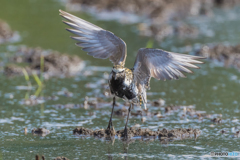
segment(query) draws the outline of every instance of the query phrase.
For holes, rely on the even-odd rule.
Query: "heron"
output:
[[[193,64],[201,64],[204,57],[170,52],[161,49],[143,48],[139,49],[132,69],[130,69],[125,67],[125,63],[127,55],[127,47],[124,41],[113,33],[91,23],[73,15],[64,11],[59,10],[62,17],[64,18],[63,23],[71,27],[66,29],[68,31],[74,34],[71,38],[77,41],[76,45],[82,48],[88,55],[101,59],[108,59],[114,64],[108,80],[111,93],[113,97],[112,109],[111,114],[107,128],[109,131],[113,126],[112,119],[115,103],[115,98],[118,97],[129,103],[128,113],[124,130],[124,134],[127,138],[128,133],[127,128],[130,113],[133,105],[138,105],[146,109],[147,99],[146,91],[150,88],[150,79],[152,77],[158,80],[167,80],[178,79],[181,77],[186,77],[183,73],[194,73],[188,68],[200,68]]]

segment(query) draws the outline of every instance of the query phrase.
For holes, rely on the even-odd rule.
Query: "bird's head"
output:
[[[124,67],[121,65],[114,65],[112,70],[116,73],[120,73],[124,71]]]

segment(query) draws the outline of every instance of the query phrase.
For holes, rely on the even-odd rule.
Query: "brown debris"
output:
[[[217,44],[219,45],[211,46],[204,46],[200,49],[195,51],[196,55],[200,55],[208,58],[211,60],[215,60],[223,63],[225,67],[229,67],[232,66],[240,70],[240,45],[232,46],[228,46],[221,44]]]
[[[10,57],[10,62],[12,62],[16,64],[19,63],[23,63],[29,65],[25,69],[31,76],[32,72],[36,72],[38,75],[40,72],[40,66],[41,56],[43,56],[44,62],[44,74],[45,78],[47,78],[53,76],[70,76],[74,75],[78,73],[82,70],[85,64],[78,56],[70,56],[66,54],[60,54],[59,52],[55,51],[48,50],[44,50],[40,48],[29,48],[22,46],[20,46],[17,51],[16,55],[11,58]],[[9,76],[16,75],[23,75],[22,70],[23,68],[19,66],[15,65],[10,65],[12,66],[6,66],[4,69],[4,73]]]

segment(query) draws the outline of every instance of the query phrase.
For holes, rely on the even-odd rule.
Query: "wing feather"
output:
[[[145,101],[146,99],[146,90],[149,86],[149,82],[151,77],[153,77],[159,80],[164,80],[179,79],[179,77],[186,77],[182,72],[190,73],[194,73],[188,68],[200,68],[197,66],[193,64],[199,64],[204,63],[198,60],[200,59],[204,59],[204,57],[187,55],[177,53],[169,52],[159,49],[155,49],[143,48],[138,51],[138,52],[134,65],[134,70],[133,70],[135,81],[136,79],[138,89],[140,90],[140,94],[145,94]]]
[[[124,41],[120,38],[116,36],[111,32],[103,29],[93,24],[75,16],[68,13],[60,10],[60,15],[68,21],[62,21],[69,26],[74,29],[67,29],[67,32],[68,31],[76,35],[77,36],[72,36],[71,38],[77,41],[76,45],[82,47],[82,50],[88,52],[88,55],[90,55],[96,58],[104,59],[109,58],[112,63],[113,61],[114,65],[124,65],[125,63],[126,58],[127,54],[126,45]]]

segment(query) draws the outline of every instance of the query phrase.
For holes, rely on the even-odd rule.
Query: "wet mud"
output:
[[[59,77],[60,76],[71,76],[75,75],[81,71],[84,67],[85,65],[84,61],[77,56],[71,56],[67,54],[62,54],[56,51],[48,50],[44,50],[40,48],[29,48],[24,46],[20,46],[17,51],[16,53],[13,57],[9,58],[9,62],[14,64],[12,64],[5,66],[4,71],[5,75],[10,76],[19,75],[23,75],[23,67],[21,67],[21,64],[23,64],[27,67],[24,67],[30,76],[33,72],[40,75],[41,69],[41,56],[44,61],[43,66],[44,79],[48,79],[50,77],[55,76]]]
[[[110,137],[115,136],[116,132],[115,132],[114,128],[108,129],[103,129],[97,130],[87,129],[83,127],[79,128],[77,128],[73,130],[73,134],[77,134],[81,135],[90,136],[98,137],[100,138],[110,136]]]
[[[211,60],[215,61],[220,62],[226,67],[234,67],[240,71],[240,45],[230,46],[229,44],[229,46],[221,44],[217,44],[219,45],[214,45],[204,46],[198,50],[195,51],[196,55],[200,55],[206,57]]]
[[[212,15],[213,13],[212,11],[214,7],[221,7],[230,8],[236,5],[240,4],[240,1],[236,0],[229,1],[225,0],[212,0],[206,1],[184,0],[174,1],[174,4],[172,1],[166,0],[144,1],[140,0],[132,1],[134,0],[114,0],[110,1],[98,0],[94,0],[90,1],[86,0],[66,0],[66,6],[68,10],[77,11],[82,11],[89,12],[101,19],[119,19],[124,23],[128,23],[145,22],[138,24],[138,28],[140,35],[148,36],[153,37],[157,40],[160,41],[166,37],[175,35],[181,38],[196,38],[200,34],[199,29],[195,27],[184,22],[187,16]]]
[[[162,130],[158,129],[157,131],[153,131],[147,128],[145,129],[143,129],[139,127],[131,127],[127,129],[127,136],[128,138],[139,137],[147,137],[158,138],[161,140],[167,139],[169,140],[173,140],[191,138],[196,138],[200,135],[201,131],[198,129],[190,129],[192,128],[186,129],[180,128],[178,129],[168,130],[164,128]],[[116,131],[113,129],[109,130],[105,129],[97,130],[87,129],[83,127],[79,128],[77,128],[73,130],[73,134],[77,134],[81,135],[90,136],[99,137],[99,138],[116,136],[120,138],[126,138],[125,131],[123,130],[125,129]]]

